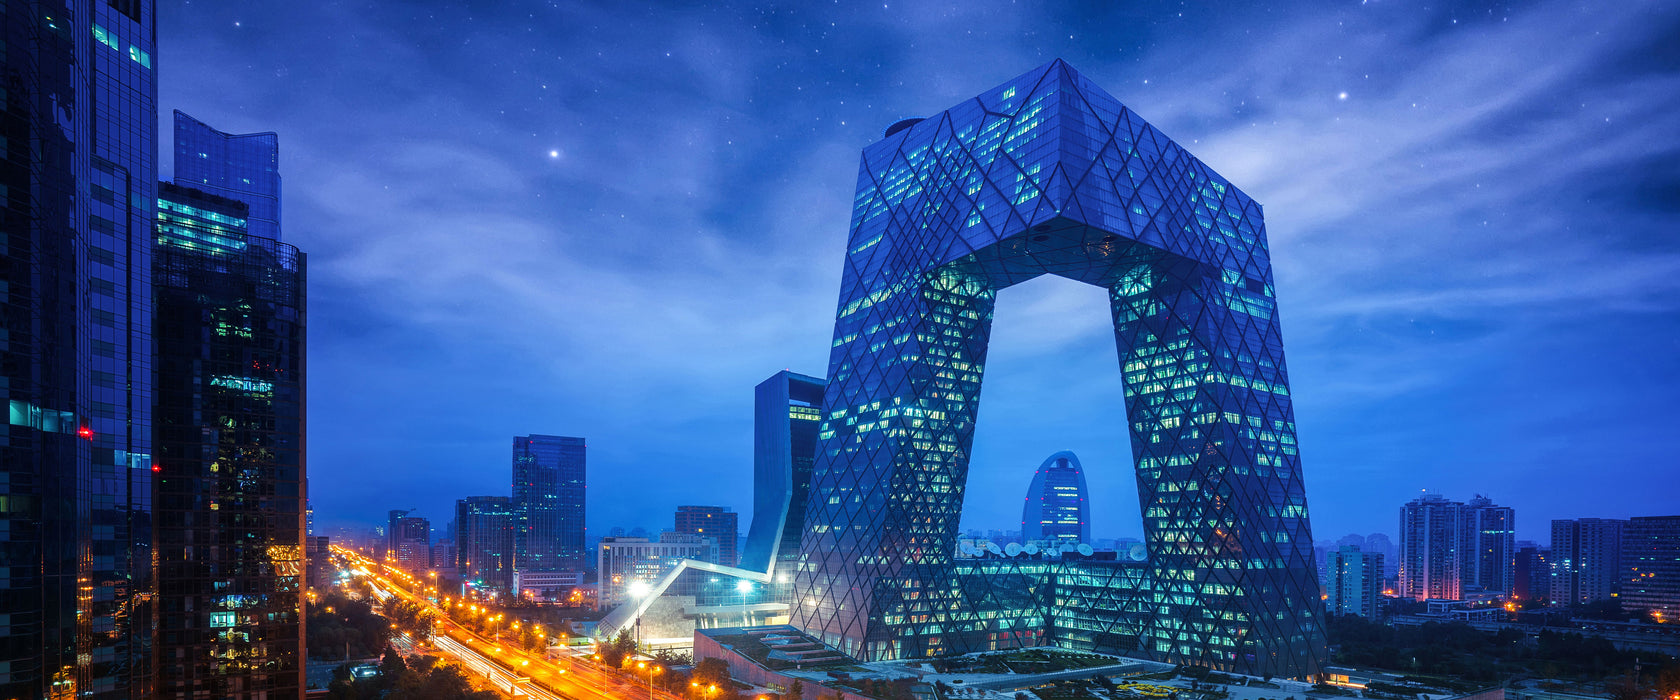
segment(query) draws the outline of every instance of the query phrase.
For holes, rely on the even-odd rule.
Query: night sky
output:
[[[1395,531],[1398,506],[1424,489],[1464,500],[1479,492],[1518,510],[1518,537],[1546,541],[1550,518],[1676,514],[1680,481],[1680,4],[1651,2],[1511,3],[1316,2],[1258,10],[1193,3],[794,3],[760,6],[470,2],[256,2],[164,0],[158,42],[164,155],[169,153],[167,110],[179,108],[225,131],[280,133],[285,238],[310,253],[308,472],[318,528],[381,521],[387,509],[416,507],[441,530],[459,497],[509,493],[511,436],[532,433],[586,436],[590,447],[589,530],[669,527],[677,504],[724,504],[751,513],[752,386],[781,368],[824,375],[860,150],[898,118],[936,113],[1056,57],[1063,58],[1264,205],[1315,537]],[[1052,451],[1073,449],[1087,467],[1097,537],[1140,535],[1118,365],[1103,291],[1047,276],[1000,293],[965,509],[965,527],[1015,529],[1031,472]]]

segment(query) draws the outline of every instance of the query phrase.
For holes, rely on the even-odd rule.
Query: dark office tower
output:
[[[1044,461],[1035,473],[1027,491],[1022,519],[1022,537],[1028,543],[1056,545],[1064,544],[1073,545],[1091,542],[1088,490],[1082,467],[1073,452],[1063,451],[1054,454]]]
[[[10,414],[0,444],[0,610],[6,616],[0,643],[0,698],[106,698],[154,696],[152,504],[152,252],[157,120],[154,3],[150,0],[12,0],[0,3],[0,315],[0,395]]]
[[[306,257],[291,245],[248,233],[246,204],[183,185],[159,184],[155,261],[156,419],[156,471],[154,487],[159,587],[158,689],[161,697],[262,698],[296,696],[304,687],[305,496],[305,395]]]
[[[1620,597],[1623,607],[1629,610],[1647,611],[1660,621],[1673,622],[1680,619],[1680,516],[1634,517],[1628,521],[1623,533],[1621,558],[1626,574]]]
[[[479,496],[457,501],[456,515],[457,527],[456,567],[458,575],[471,585],[505,595],[512,590],[515,554],[515,535],[519,515],[510,498],[498,496]]]
[[[1402,506],[1400,517],[1400,561],[1396,591],[1398,595],[1422,600],[1433,599],[1458,600],[1461,596],[1464,538],[1462,533],[1465,522],[1462,503],[1449,500],[1439,495],[1428,494]]]
[[[1515,586],[1515,517],[1513,508],[1494,505],[1487,497],[1478,495],[1464,505],[1462,511],[1464,522],[1461,531],[1463,539],[1461,573],[1462,586],[1465,590],[1510,593]]]
[[[394,557],[398,566],[410,572],[424,570],[430,566],[431,534],[429,520],[418,517],[406,517],[399,520],[396,526],[395,552]]]
[[[825,380],[782,370],[761,383],[755,388],[754,455],[754,509],[745,548],[740,559],[742,568],[769,573],[779,586],[797,565],[807,503],[812,466],[815,458]]]
[[[398,544],[397,540],[400,527],[400,521],[412,510],[389,510],[386,526],[383,531],[386,558],[395,558]]]
[[[738,535],[738,515],[728,508],[712,506],[679,506],[675,514],[675,533],[694,534],[716,539],[718,555],[715,563],[735,567],[738,563],[737,545]]]
[[[1550,550],[1533,542],[1519,541],[1517,545],[1514,567],[1514,580],[1512,597],[1521,602],[1549,600],[1551,576]]]
[[[1553,605],[1575,605],[1613,598],[1624,579],[1624,568],[1621,558],[1625,520],[1583,518],[1574,520],[1553,520],[1551,529],[1552,575],[1550,600]]]
[[[1370,619],[1375,619],[1382,590],[1383,564],[1381,555],[1362,551],[1356,546],[1343,546],[1327,555],[1326,598],[1326,611],[1331,614],[1354,614]]]
[[[876,659],[972,651],[1002,639],[1024,644],[994,620],[970,616],[988,582],[967,589],[953,578],[953,562],[995,296],[1000,289],[1050,273],[1108,290],[1148,547],[1147,605],[1098,611],[1109,620],[1149,615],[1127,642],[1163,661],[1288,677],[1317,675],[1327,649],[1266,238],[1258,204],[1059,59],[931,118],[899,122],[863,153],[836,321],[791,620],[850,654]]]
[[[280,210],[281,179],[279,174],[277,137],[275,133],[231,134],[218,131],[182,112],[175,110],[174,151],[174,183],[243,202],[248,205],[248,229],[251,235],[276,240],[281,239]]]
[[[513,438],[512,485],[512,502],[517,514],[514,567],[522,571],[584,570],[590,554],[585,545],[586,446],[585,438],[540,435]]]

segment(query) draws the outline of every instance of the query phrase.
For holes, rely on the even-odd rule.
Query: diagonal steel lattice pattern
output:
[[[1055,641],[1255,674],[1302,677],[1318,674],[1325,652],[1322,610],[1260,206],[1059,59],[927,120],[902,122],[863,152],[793,602],[793,623],[841,650],[865,659],[906,658]],[[995,295],[1000,288],[1050,273],[1105,287],[1110,295],[1149,558],[1139,569],[1112,575],[1043,578],[1016,570],[995,581],[991,568],[953,561]]]

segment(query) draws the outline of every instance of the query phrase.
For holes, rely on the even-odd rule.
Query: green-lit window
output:
[[[120,46],[117,38],[115,34],[96,24],[91,27],[93,35],[97,41],[113,49],[120,50]]]

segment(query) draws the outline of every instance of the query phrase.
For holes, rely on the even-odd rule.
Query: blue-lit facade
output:
[[[792,623],[850,654],[867,659],[911,657],[1023,645],[1058,630],[1060,622],[988,615],[1000,590],[953,562],[995,293],[1016,283],[1053,273],[1109,290],[1149,560],[1120,574],[1080,578],[1088,645],[1180,663],[1283,677],[1315,676],[1325,655],[1322,609],[1260,206],[1066,64],[1057,60],[929,119],[901,122],[863,153],[794,592]]]
[[[234,698],[299,697],[304,687],[305,496],[305,409],[306,257],[293,246],[246,232],[248,204],[177,184],[160,183],[154,274],[157,348],[154,493],[158,568],[158,688],[161,696]]]
[[[741,560],[741,568],[771,574],[782,589],[791,583],[791,574],[798,562],[812,469],[815,459],[825,382],[821,379],[783,370],[755,387],[754,462],[754,510]]]
[[[1091,542],[1088,490],[1082,467],[1076,455],[1071,452],[1063,451],[1051,455],[1037,469],[1026,493],[1021,526],[1023,540],[1028,543],[1058,545],[1075,545]]]
[[[515,544],[520,512],[508,496],[479,496],[458,500],[456,508],[456,569],[461,578],[469,584],[484,590],[490,590],[505,594],[512,590],[515,566]]]
[[[221,132],[178,110],[174,112],[174,183],[245,203],[249,208],[247,229],[252,236],[274,240],[281,239],[281,179],[279,173],[279,151],[277,134],[271,132],[235,134]]]
[[[0,634],[0,697],[142,698],[155,696],[153,641],[155,635],[151,489],[152,385],[152,221],[157,158],[155,12],[151,0],[18,1],[0,2],[0,199],[0,392],[9,414],[0,434],[0,605],[5,614],[4,634]]]
[[[589,554],[585,544],[585,512],[587,445],[584,438],[542,435],[513,437],[512,464],[512,502],[518,514],[515,535],[515,567],[521,571],[584,570]]]

